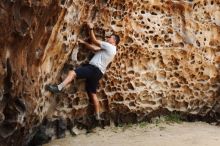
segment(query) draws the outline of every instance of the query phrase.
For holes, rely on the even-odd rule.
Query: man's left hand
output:
[[[78,39],[77,42],[82,44],[86,42],[85,41],[80,39]]]
[[[88,27],[91,29],[95,28],[94,27],[93,23],[91,23],[87,22]]]

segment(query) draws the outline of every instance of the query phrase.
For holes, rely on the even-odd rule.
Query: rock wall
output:
[[[100,83],[98,95],[102,106],[103,116],[107,121],[111,120],[116,123],[133,122],[142,121],[161,114],[165,111],[172,112],[177,111],[189,115],[210,116],[218,120],[220,111],[218,90],[219,86],[220,38],[220,2],[216,0],[141,0],[137,1],[131,0],[89,0],[85,1],[75,0],[44,0],[40,1],[32,0],[16,0],[12,1],[2,0],[0,4],[0,32],[1,36],[0,41],[1,52],[0,57],[0,105],[0,140],[2,145],[18,145],[26,145],[36,132],[39,126],[45,119],[54,120],[61,117],[73,125],[82,124],[87,126],[92,125],[96,122],[91,118],[93,114],[93,106],[86,94],[84,87],[84,80],[76,80],[66,88],[61,95],[52,95],[43,88],[49,83],[59,83],[64,79],[69,69],[75,68],[88,61],[92,54],[82,46],[76,43],[77,38],[88,40],[88,29],[84,26],[84,21],[94,22],[95,26],[95,35],[102,40],[112,33],[118,34],[121,38],[116,56]],[[50,134],[56,131],[53,126],[46,132]]]
[[[35,127],[39,126],[39,125],[42,120],[40,113],[43,111],[37,111],[37,106],[42,106],[40,101],[45,100],[45,97],[42,89],[44,80],[43,79],[44,75],[41,71],[42,59],[49,44],[49,38],[53,38],[56,34],[56,32],[52,32],[53,28],[55,31],[55,24],[59,22],[58,18],[62,11],[58,0],[52,0],[39,1],[35,0],[0,0],[0,47],[1,51],[0,56],[0,119],[0,143],[2,146],[17,145],[23,145],[30,139]]]

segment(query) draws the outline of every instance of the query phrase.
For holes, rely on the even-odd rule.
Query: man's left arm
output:
[[[99,47],[101,47],[101,42],[99,39],[98,41],[95,35],[93,29],[94,27],[92,23],[87,23],[88,26],[90,30],[90,37],[92,42]]]

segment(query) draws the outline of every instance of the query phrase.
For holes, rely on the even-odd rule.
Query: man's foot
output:
[[[97,115],[95,115],[96,120],[98,121],[102,121],[105,120],[101,117]]]
[[[55,94],[62,92],[59,90],[57,85],[52,85],[48,84],[50,85],[46,85],[45,89],[46,87],[46,91],[47,90]]]

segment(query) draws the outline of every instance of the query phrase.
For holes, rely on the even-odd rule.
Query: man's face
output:
[[[112,43],[110,44],[115,44],[115,40],[113,35],[112,35],[108,37],[107,38],[107,42]]]

